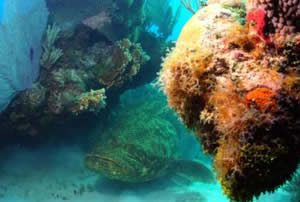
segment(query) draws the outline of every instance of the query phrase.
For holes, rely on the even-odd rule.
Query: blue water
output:
[[[31,9],[34,4],[35,4],[36,0],[20,0],[20,2],[17,6],[17,10],[20,12],[18,13],[25,14],[27,13],[30,12]]]
[[[192,16],[192,14],[188,11],[186,9],[182,9],[182,12],[180,17],[179,20],[175,26],[171,36],[169,36],[167,40],[174,41],[176,41],[179,36],[181,31],[185,24]],[[170,4],[173,10],[174,13],[180,5],[181,7],[180,1],[171,1]],[[158,26],[154,25],[152,25],[152,26],[148,28],[148,31],[152,32],[158,35],[159,30]]]
[[[29,12],[30,12],[31,9],[34,4],[35,0],[19,0],[19,2],[16,6],[16,9],[19,14],[25,14]],[[5,1],[10,1],[8,0],[0,0],[0,22],[1,22],[3,18],[3,14],[5,13],[4,9],[5,3]]]
[[[185,24],[192,16],[192,15],[188,10],[184,9],[182,9],[182,12],[179,20],[175,26],[172,35],[170,36],[170,40],[176,40],[178,37],[181,31],[181,30]],[[172,8],[175,10],[181,5],[179,0],[178,1],[172,0],[171,3]]]
[[[5,0],[0,0],[0,23],[3,17],[4,1]]]

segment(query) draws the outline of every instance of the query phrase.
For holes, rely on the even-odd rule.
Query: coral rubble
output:
[[[186,126],[194,130],[205,151],[214,156],[214,167],[224,192],[231,200],[240,201],[252,201],[253,197],[257,197],[262,193],[273,191],[289,179],[295,170],[300,159],[299,118],[299,66],[299,32],[298,24],[299,18],[297,14],[290,14],[290,9],[297,10],[299,6],[295,4],[287,5],[281,1],[249,1],[245,5],[241,2],[220,0],[208,2],[208,6],[196,13],[183,29],[174,49],[170,51],[163,63],[163,68],[160,73],[159,78],[162,87],[168,98],[170,107],[174,108]],[[286,33],[270,27],[271,23],[275,27],[280,26],[271,22],[274,18],[282,15],[285,20]],[[244,12],[247,12],[247,18],[242,20]]]

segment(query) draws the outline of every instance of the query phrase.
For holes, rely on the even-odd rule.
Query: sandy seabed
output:
[[[209,185],[200,183],[196,183],[189,185],[179,185],[165,179],[140,185],[130,185],[113,182],[104,179],[86,169],[83,163],[84,153],[78,145],[48,145],[47,147],[32,149],[21,148],[16,146],[3,149],[0,154],[2,161],[0,165],[0,202],[61,202],[65,201],[78,202],[158,202],[221,202],[228,202],[229,200],[223,195],[219,185]],[[289,194],[279,190],[275,193],[270,195],[264,195],[254,202],[276,202],[289,201]],[[199,193],[206,199],[195,201],[195,194]]]

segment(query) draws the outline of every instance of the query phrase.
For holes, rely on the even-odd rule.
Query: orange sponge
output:
[[[262,111],[269,109],[274,112],[275,110],[276,112],[276,101],[275,96],[276,98],[276,93],[272,90],[267,88],[261,87],[260,87],[251,91],[246,95],[245,100],[246,105],[249,106],[254,103],[256,107]]]

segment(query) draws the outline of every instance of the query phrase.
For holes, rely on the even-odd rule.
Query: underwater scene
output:
[[[300,0],[295,0],[0,0],[0,202],[300,202]]]

